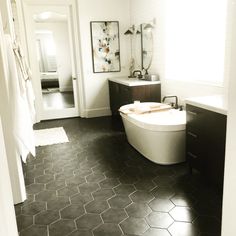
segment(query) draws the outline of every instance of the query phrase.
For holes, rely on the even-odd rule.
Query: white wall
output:
[[[107,78],[111,77],[115,77],[123,75],[128,75],[128,64],[130,56],[129,38],[123,34],[130,25],[130,10],[129,1],[125,0],[101,0],[97,1],[91,0],[78,0],[79,19],[80,33],[81,42],[82,62],[84,82],[85,96],[85,102],[86,116],[90,117],[102,115],[109,115],[110,113],[109,95],[108,84]],[[92,64],[91,38],[90,36],[90,21],[119,21],[120,39],[121,72],[105,73],[93,73]]]
[[[56,48],[56,53],[57,69],[59,80],[60,91],[72,91],[72,68],[70,50],[69,37],[68,30],[68,26],[67,22],[52,22],[50,23],[36,23],[36,29],[39,30],[50,30],[53,34],[53,36]]]
[[[5,148],[5,144],[4,141],[2,128],[1,117],[0,118],[0,164],[0,204],[0,235],[9,236],[17,236],[18,232],[16,222],[15,213],[13,204],[13,200],[11,186],[8,168],[7,159]]]
[[[215,86],[207,84],[188,82],[183,81],[167,80],[166,77],[166,66],[165,62],[167,53],[166,48],[166,14],[169,9],[166,0],[145,0],[145,4],[143,0],[131,0],[131,22],[136,25],[142,23],[146,22],[150,22],[154,18],[156,18],[156,26],[153,30],[154,42],[154,52],[152,65],[150,69],[150,73],[158,73],[160,77],[162,84],[162,96],[169,94],[174,94],[179,96],[181,103],[186,97],[207,95],[216,94],[222,94],[227,92],[227,81],[226,83],[226,87],[220,86]],[[182,6],[186,12],[188,11],[188,7]],[[176,29],[176,33],[178,34],[178,29]],[[179,1],[180,5],[183,1]],[[193,2],[196,0],[192,0]],[[202,7],[204,8],[204,4]],[[188,59],[191,60],[191,58]]]
[[[228,45],[227,45],[231,52],[229,59],[229,69],[228,73],[229,79],[229,105],[227,121],[227,130],[226,145],[225,168],[224,186],[223,203],[222,231],[222,236],[236,235],[235,215],[236,209],[236,205],[234,204],[236,197],[236,176],[235,172],[236,168],[236,151],[235,147],[236,133],[236,108],[235,104],[236,98],[236,45],[236,0],[229,0],[229,7],[228,5],[229,13],[229,33],[232,37],[229,37]]]
[[[1,114],[5,142],[8,161],[8,165],[10,174],[14,203],[16,204],[22,202],[26,199],[26,195],[24,179],[21,161],[20,157],[17,153],[15,142],[13,135],[13,117],[12,117],[9,105],[8,79],[9,68],[8,67],[6,49],[4,46],[4,33],[11,33],[12,37],[14,35],[13,26],[11,19],[12,19],[10,9],[8,5],[9,1],[1,0],[0,3],[0,64],[0,86],[1,90],[0,109],[0,116]],[[2,18],[1,14],[2,11],[4,13]],[[3,29],[3,23],[4,21],[4,32]]]

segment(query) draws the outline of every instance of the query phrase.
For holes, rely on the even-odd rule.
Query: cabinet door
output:
[[[191,167],[197,169],[203,173],[204,173],[208,170],[206,170],[205,161],[205,157],[204,159],[205,153],[204,142],[205,138],[204,127],[205,114],[202,110],[198,108],[193,106],[187,105],[186,107],[187,115],[186,136],[186,157],[189,162]]]
[[[149,99],[146,96],[145,89],[146,91],[146,86],[134,86],[132,87],[131,88],[131,96],[132,102],[136,100],[139,100],[141,102],[145,102]]]
[[[160,84],[156,84],[156,85],[147,86],[145,92],[145,96],[146,94],[147,101],[154,102],[161,102],[161,86]]]
[[[118,109],[119,109],[121,105],[120,98],[120,91],[119,84],[115,83],[111,81],[109,81],[109,91],[110,97],[109,95],[110,99],[110,107],[113,115],[119,114],[118,113]]]
[[[206,158],[206,167],[208,171],[207,174],[210,181],[216,185],[221,189],[223,189],[224,164],[225,156],[225,151],[226,129],[226,116],[218,113],[207,111],[207,118],[206,122],[205,131],[207,134],[207,138],[205,141],[206,151],[207,149]]]
[[[133,102],[131,98],[131,94],[130,87],[128,86],[123,85],[119,85],[120,87],[120,92],[119,96],[121,97],[119,97],[121,105],[124,105],[129,104]]]
[[[226,116],[221,114],[217,113],[193,106],[187,105],[186,108],[187,112],[186,139],[186,154],[191,167],[198,169],[206,178],[207,181],[216,186],[222,191],[223,186],[224,166],[225,148],[226,126]]]
[[[131,97],[133,101],[136,100],[138,100],[142,102],[160,102],[161,98],[160,86],[159,84],[155,84],[153,85],[135,86],[131,88],[132,93]]]

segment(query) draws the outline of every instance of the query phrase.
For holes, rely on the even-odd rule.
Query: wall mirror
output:
[[[46,11],[33,16],[35,24],[35,35],[37,56],[37,60],[39,65],[41,88],[42,89],[43,105],[44,109],[56,109],[71,108],[75,106],[74,100],[74,96],[72,76],[72,67],[69,40],[68,22],[67,15],[56,13],[58,12],[46,12]]]
[[[145,74],[148,74],[148,70],[150,67],[152,62],[153,50],[153,35],[152,33],[153,25],[144,23],[142,24],[141,25],[141,66],[144,71],[145,69]]]
[[[135,69],[140,69],[141,71],[142,67],[142,61],[141,44],[141,25],[137,25],[139,26],[136,26],[136,30],[134,34],[133,41],[133,47],[132,51],[134,52],[135,65]]]

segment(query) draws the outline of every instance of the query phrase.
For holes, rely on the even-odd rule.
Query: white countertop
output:
[[[123,77],[108,78],[108,80],[121,84],[128,86],[139,86],[146,85],[159,84],[162,82],[158,81],[150,81],[142,80],[135,78],[128,78],[128,76],[126,77],[123,76]]]
[[[215,112],[222,114],[227,115],[227,97],[226,97],[222,95],[215,95],[213,96],[206,96],[198,97],[186,98],[185,100],[186,104],[192,105],[195,106],[209,110]]]

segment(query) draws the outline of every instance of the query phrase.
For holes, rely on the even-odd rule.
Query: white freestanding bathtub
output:
[[[185,161],[185,139],[186,117],[186,112],[173,109],[168,110],[160,111],[142,114],[125,114],[120,112],[124,126],[127,138],[129,143],[144,156],[150,160],[156,163],[166,165],[179,163]],[[120,110],[124,110],[133,106],[135,104],[130,104],[121,107]],[[141,103],[142,106],[149,105],[157,104],[159,103]]]

